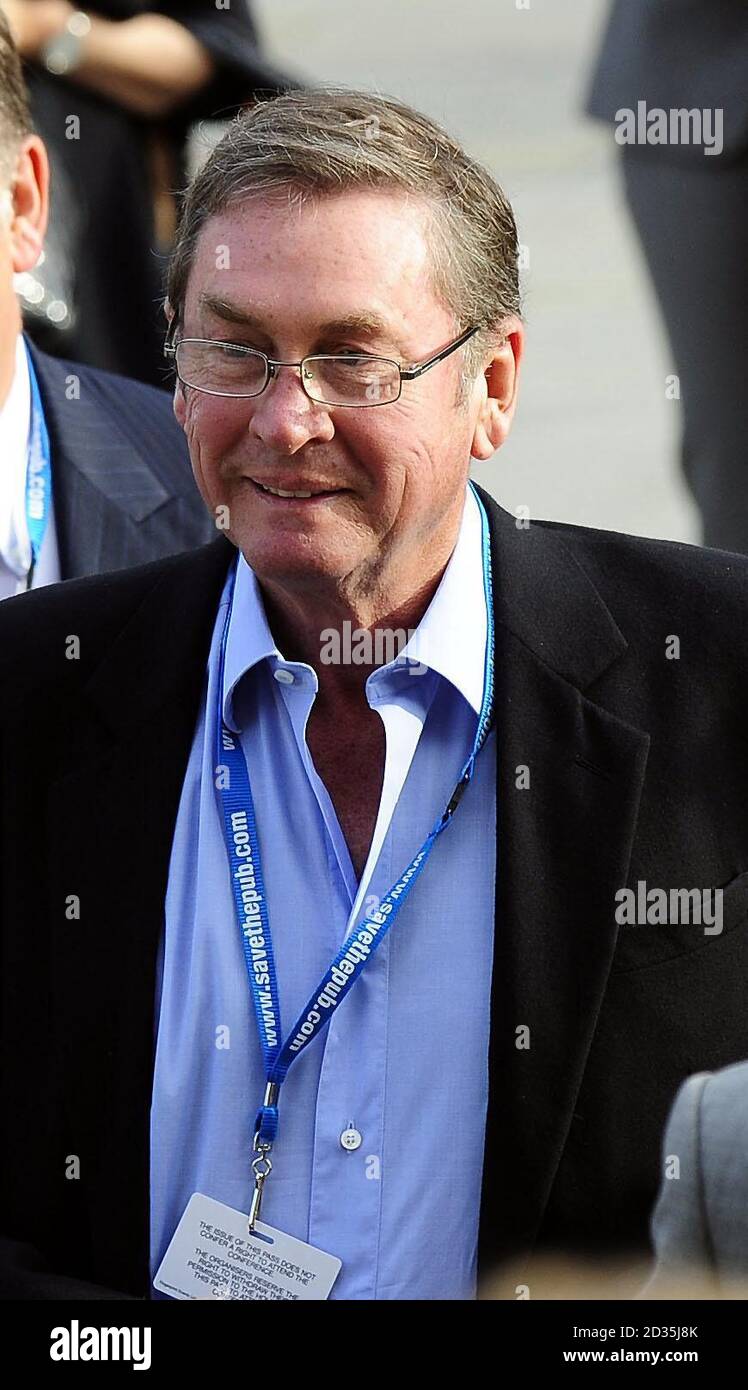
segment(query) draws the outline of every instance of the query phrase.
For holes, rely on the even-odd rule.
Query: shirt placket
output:
[[[376,1297],[382,1193],[388,1010],[389,942],[386,938],[327,1027],[318,1089],[313,1156],[309,1232],[310,1243],[342,1258],[345,1272],[345,1299],[372,1299]],[[381,895],[388,890],[392,868],[391,833],[388,829],[368,891]]]
[[[332,1298],[371,1299],[376,1297],[382,1206],[383,1160],[385,1125],[389,963],[389,942],[386,938],[317,1042],[323,1050],[318,1083],[312,1163],[308,1239],[311,1244],[340,1258],[346,1273],[338,1291],[333,1287]],[[317,774],[305,738],[305,727],[316,693],[316,676],[307,667],[293,667],[295,681],[279,683],[299,749],[327,830],[328,860],[337,881],[344,917],[340,934],[341,942],[353,926],[352,911],[357,898],[356,922],[365,915],[370,895],[380,898],[388,891],[399,867],[393,864],[391,814],[370,879],[361,893],[329,793]],[[417,739],[413,727],[396,735],[392,720],[402,719],[397,685],[386,680],[371,701],[384,716],[387,746],[385,780],[396,765],[401,775],[410,762]],[[418,713],[423,719],[433,694],[433,685],[424,686],[425,707]]]

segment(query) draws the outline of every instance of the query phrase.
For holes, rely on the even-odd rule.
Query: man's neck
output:
[[[371,595],[351,601],[338,591],[314,601],[306,595],[301,599],[285,593],[276,586],[260,582],[268,624],[284,659],[309,664],[317,673],[321,703],[331,712],[365,706],[364,688],[368,676],[383,662],[375,660],[377,655],[391,650],[391,641],[375,641],[377,632],[406,634],[398,642],[398,652],[421,621],[438,587],[452,551],[438,567],[403,593],[390,593],[380,598]],[[336,634],[341,659],[336,661],[322,655],[330,633]],[[356,661],[351,660],[351,643],[357,647]],[[371,636],[368,642],[359,636],[363,631]]]
[[[10,394],[15,375],[17,362],[17,349],[21,329],[0,335],[0,412],[4,407]]]
[[[10,364],[9,370],[6,363],[0,364],[0,412],[2,411],[9,397],[12,384],[14,378],[15,360],[13,359]]]
[[[444,569],[401,603],[377,608],[342,605],[325,606],[312,613],[308,609],[301,615],[295,606],[281,604],[263,588],[263,595],[268,623],[279,648],[289,662],[302,662],[316,670],[320,683],[331,690],[337,686],[342,694],[352,694],[365,684],[378,662],[359,658],[390,646],[374,640],[376,632],[414,632],[436,592]],[[330,649],[330,632],[341,638],[343,654],[348,649],[343,638],[348,633],[348,642],[355,641],[360,655],[355,664],[344,656],[341,662],[325,663],[325,641]],[[371,642],[361,642],[360,632],[370,633]]]

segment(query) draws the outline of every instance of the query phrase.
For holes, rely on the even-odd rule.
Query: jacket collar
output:
[[[626,643],[610,611],[562,539],[561,534],[546,523],[534,522],[526,528],[518,525],[516,519],[496,503],[482,488],[477,488],[490,517],[491,529],[495,624],[508,630],[542,663],[579,690],[584,690],[626,650]]]
[[[111,504],[137,522],[142,521],[169,499],[170,495],[154,473],[147,459],[124,430],[121,413],[110,410],[107,394],[96,392],[96,409],[91,409],[86,396],[93,386],[93,372],[81,394],[71,394],[71,384],[89,370],[78,364],[60,360],[41,351],[26,338],[38,381],[47,425],[52,443],[53,487],[66,488],[71,475],[79,474]],[[106,380],[111,380],[110,374],[96,373]]]

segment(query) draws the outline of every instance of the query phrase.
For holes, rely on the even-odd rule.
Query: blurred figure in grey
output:
[[[587,113],[615,123],[626,195],[663,314],[678,377],[683,410],[682,464],[689,485],[702,513],[704,544],[727,550],[748,552],[748,294],[748,4],[743,0],[615,0],[587,103]]]
[[[27,329],[43,349],[160,386],[166,381],[162,356],[162,277],[172,243],[177,211],[172,191],[186,184],[185,147],[190,124],[216,116],[228,118],[261,90],[275,94],[287,80],[262,57],[248,0],[97,0],[83,11],[67,0],[1,0],[24,65],[34,126],[47,144],[52,170],[52,232],[47,261],[36,277],[53,315],[37,314],[33,300],[24,311]]]
[[[20,308],[14,290],[14,276],[32,270],[42,250],[47,223],[49,170],[45,144],[31,128],[19,57],[12,44],[6,20],[0,10],[0,599],[67,579],[154,560],[214,538],[216,534],[195,487],[184,437],[173,417],[170,397],[152,387],[50,356],[36,349],[22,332]]]
[[[665,1134],[662,1153],[663,1172],[660,1193],[652,1220],[652,1233],[657,1259],[655,1273],[641,1295],[646,1297],[689,1272],[700,1281],[712,1280],[717,1289],[739,1278],[748,1279],[748,1062],[741,1062],[713,1073],[705,1072],[691,1076],[678,1090]]]

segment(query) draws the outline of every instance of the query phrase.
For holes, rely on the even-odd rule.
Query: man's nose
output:
[[[334,437],[334,427],[329,413],[325,407],[310,400],[305,393],[301,384],[299,367],[275,367],[275,375],[268,383],[263,393],[255,399],[249,425],[249,433],[269,446],[292,455],[312,438],[328,441]]]

